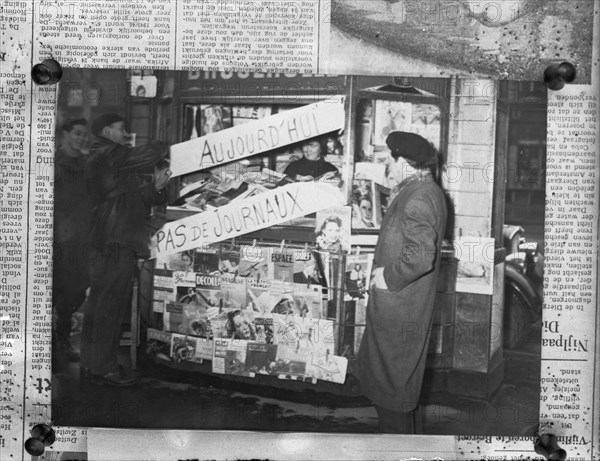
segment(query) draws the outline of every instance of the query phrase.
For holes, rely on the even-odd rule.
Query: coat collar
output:
[[[391,203],[398,194],[405,188],[409,185],[418,182],[423,182],[432,181],[433,179],[431,172],[428,170],[422,170],[417,173],[412,175],[393,188],[390,194],[389,203]]]

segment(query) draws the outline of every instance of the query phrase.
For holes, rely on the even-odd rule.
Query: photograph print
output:
[[[539,423],[547,94],[542,82],[451,77],[370,76],[244,75],[242,80],[280,87],[293,83],[308,93],[294,104],[282,93],[259,99],[236,95],[235,100],[203,95],[193,72],[153,71],[159,96],[168,91],[171,97],[130,96],[132,74],[124,70],[68,69],[59,89],[56,115],[55,224],[53,279],[52,416],[58,426],[382,434],[533,436]],[[245,130],[254,123],[294,120],[295,115],[330,97],[325,82],[333,81],[357,117],[344,110],[340,129],[304,127],[307,142],[291,142],[249,156],[237,167],[270,175],[270,183],[253,184],[258,194],[246,198],[240,175],[227,178],[189,162],[185,175],[172,175],[173,153],[185,143],[213,135],[208,129]],[[205,245],[198,227],[196,246],[152,258],[149,241],[161,229],[217,213],[233,203],[242,211],[253,200],[300,183],[316,189],[314,179],[329,173],[336,178],[334,189],[347,191],[341,208],[327,207],[285,223]],[[122,98],[71,99],[73,83],[121,89]],[[469,266],[457,248],[472,248],[474,240],[490,251],[480,251]],[[184,188],[197,198],[195,209],[183,210],[178,201]],[[221,85],[226,80],[218,73],[204,75],[207,84]],[[487,165],[493,163],[507,181],[494,181]],[[413,251],[428,244],[430,260]],[[407,250],[407,259],[399,258],[394,259],[398,247]],[[413,205],[411,193],[428,197]],[[361,210],[364,196],[371,199],[370,209]],[[174,246],[182,235],[171,235]],[[417,205],[419,213],[406,213]]]

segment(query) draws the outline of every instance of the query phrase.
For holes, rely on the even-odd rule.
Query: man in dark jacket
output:
[[[82,373],[91,373],[95,383],[122,386],[135,384],[135,380],[129,372],[119,366],[117,359],[121,325],[129,311],[132,282],[138,259],[149,256],[148,242],[149,236],[146,226],[146,220],[151,205],[160,203],[166,198],[164,189],[170,176],[166,159],[168,148],[158,143],[133,148],[129,146],[130,139],[123,118],[116,114],[104,114],[97,118],[91,126],[92,132],[97,139],[91,148],[86,167],[88,187],[92,200],[91,239],[93,243],[91,289],[84,315],[81,358]],[[155,173],[158,164],[162,167]]]
[[[414,411],[417,406],[424,373],[430,333],[447,211],[444,193],[435,181],[430,166],[436,163],[436,152],[424,138],[413,133],[391,132],[386,141],[396,162],[404,164],[398,170],[404,172],[404,177],[393,192],[388,209],[383,220],[375,252],[366,325],[358,356],[359,378],[363,392],[376,406],[382,432],[399,433],[415,433]]]

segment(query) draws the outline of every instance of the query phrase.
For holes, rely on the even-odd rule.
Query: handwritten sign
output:
[[[236,203],[231,203],[215,210],[201,213],[166,224],[153,236],[151,246],[151,257],[155,258],[159,255],[166,255],[200,247],[205,244],[218,242],[285,222],[323,209],[343,205],[345,201],[341,191],[331,184],[314,182],[289,184]]]
[[[254,121],[171,146],[171,163],[170,168],[174,177],[239,160],[344,128],[345,115],[342,97],[312,104],[280,113]]]

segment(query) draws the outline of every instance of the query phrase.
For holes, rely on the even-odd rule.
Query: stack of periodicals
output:
[[[148,329],[147,352],[154,357],[179,363],[186,361],[201,363],[207,360],[212,361],[212,373],[254,377],[259,374],[315,383],[319,379],[343,384],[346,375],[347,358],[335,355],[337,346],[333,320],[327,318],[328,294],[318,256],[308,249],[300,249],[216,244],[189,252],[185,252],[158,259],[154,275],[153,311],[162,318],[162,329]]]

